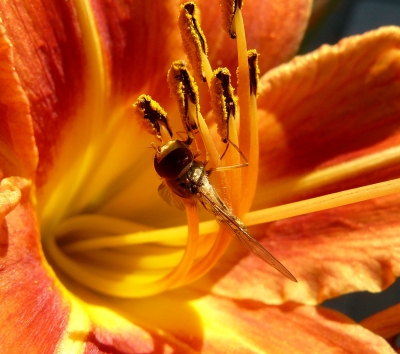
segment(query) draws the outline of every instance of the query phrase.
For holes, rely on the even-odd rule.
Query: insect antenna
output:
[[[236,168],[240,168],[247,167],[248,165],[248,160],[238,146],[229,139],[229,135],[226,139],[227,141],[225,150],[221,156],[220,159],[222,160],[226,153],[230,145],[232,145],[235,149],[238,152],[245,162],[245,163],[229,166],[219,167],[218,169],[222,168],[225,170]]]

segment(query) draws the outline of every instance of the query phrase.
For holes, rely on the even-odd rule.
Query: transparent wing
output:
[[[198,197],[203,205],[209,212],[213,213],[217,221],[221,226],[229,229],[238,239],[244,246],[274,268],[291,280],[297,282],[296,278],[269,252],[252,236],[248,232],[246,228],[238,218],[230,212],[228,208],[223,204],[218,196],[213,189],[205,188],[207,189],[200,188]]]
[[[185,206],[181,198],[171,191],[170,188],[166,185],[165,181],[163,181],[158,188],[158,192],[161,198],[168,204],[181,210],[185,210]]]

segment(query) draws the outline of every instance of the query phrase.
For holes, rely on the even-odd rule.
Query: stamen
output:
[[[250,150],[247,156],[250,168],[243,170],[243,178],[244,182],[241,188],[245,188],[247,197],[241,205],[241,212],[245,212],[250,209],[256,190],[258,176],[259,156],[258,122],[257,107],[257,94],[259,77],[258,54],[256,50],[248,50],[248,57],[249,83],[250,84],[249,111],[250,118],[249,125],[250,136],[249,137]]]
[[[134,115],[139,125],[143,128],[149,133],[153,135],[157,138],[162,142],[166,143],[171,139],[172,135],[172,131],[169,125],[167,118],[167,114],[160,105],[149,96],[147,95],[140,95],[135,104],[133,104],[134,111]]]
[[[200,108],[199,105],[199,94],[197,85],[187,69],[185,61],[174,61],[172,64],[167,76],[171,94],[177,101],[183,125],[187,132],[194,132],[198,130],[197,122]]]
[[[234,96],[234,90],[231,84],[230,77],[230,71],[226,68],[218,68],[213,73],[210,85],[211,104],[215,117],[218,129],[218,133],[225,144],[227,144],[229,136],[232,140],[237,140],[229,130],[228,122],[231,118],[235,119],[237,107],[236,100]]]
[[[199,129],[203,141],[208,159],[212,168],[216,168],[220,166],[219,156],[210,133],[207,125],[203,117],[200,112],[198,93],[197,86],[194,80],[187,69],[184,61],[175,61],[172,65],[168,73],[168,82],[172,96],[176,99],[180,112],[184,127],[188,129],[188,135],[196,131],[192,128]],[[223,178],[221,173],[220,179]],[[222,181],[218,183],[222,185]]]
[[[238,212],[239,217],[243,213],[249,210],[255,193],[258,171],[258,152],[259,154],[258,139],[257,110],[255,104],[251,102],[250,94],[251,90],[251,86],[249,72],[249,68],[247,48],[244,26],[241,10],[243,3],[241,0],[233,1],[221,1],[221,6],[223,14],[223,23],[230,36],[237,39],[238,65],[238,91],[240,114],[240,126],[239,145],[242,152],[247,158],[249,167],[242,172],[242,182],[240,186],[242,189],[242,195],[247,196],[243,199]],[[258,69],[255,69],[256,74]]]
[[[254,140],[254,135],[258,134],[257,123],[252,122],[250,108],[250,96],[249,91],[250,83],[248,63],[247,46],[244,26],[241,9],[235,5],[235,13],[233,18],[235,26],[235,30],[237,42],[238,62],[239,65],[238,70],[238,92],[240,112],[240,136],[239,140],[241,149],[245,156],[247,156],[249,161],[249,167],[252,168],[253,164],[250,157],[251,150],[258,150],[258,146],[254,146],[250,143]]]
[[[237,101],[234,95],[234,90],[231,84],[230,77],[230,71],[226,68],[220,68],[214,71],[210,84],[211,104],[218,128],[218,132],[222,141],[226,144],[226,148],[221,156],[221,160],[226,154],[224,161],[226,166],[240,166],[240,156],[238,144],[239,145],[235,119],[237,110]],[[236,168],[231,168],[227,176],[229,180],[229,185],[240,186],[242,182],[241,177],[241,171]],[[236,211],[240,201],[240,197],[238,193],[234,193],[232,189],[230,192],[231,207]],[[234,145],[235,149],[228,150],[230,144]]]
[[[385,196],[394,194],[400,192],[400,179],[395,179],[389,181],[383,182],[339,192],[288,204],[248,213],[243,220],[248,226],[284,219],[291,217],[310,213],[333,208]]]
[[[197,75],[204,81],[210,82],[212,74],[212,69],[207,57],[208,48],[205,36],[200,26],[200,22],[197,16],[197,9],[196,4],[192,2],[189,2],[181,5],[181,9],[178,22],[185,51]]]
[[[259,71],[258,59],[259,55],[257,51],[253,49],[254,50],[248,50],[248,65],[249,69],[250,85],[250,95],[254,97],[255,99],[258,95],[258,86],[260,70]]]
[[[237,11],[237,9],[241,9],[243,5],[243,0],[220,0],[220,4],[222,13],[222,20],[223,24],[222,25],[225,31],[229,34],[232,39],[236,39],[236,28],[234,20],[234,17]]]

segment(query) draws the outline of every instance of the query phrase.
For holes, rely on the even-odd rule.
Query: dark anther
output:
[[[192,21],[195,32],[196,32],[201,44],[201,47],[204,54],[206,54],[206,50],[205,41],[201,33],[198,28],[196,19],[194,18],[195,4],[191,2],[190,3],[186,3],[184,6],[185,10],[192,16]]]
[[[179,75],[175,77],[182,83],[184,95],[184,102],[185,110],[184,114],[185,114],[186,123],[188,130],[195,130],[197,129],[197,125],[195,123],[189,124],[188,119],[187,121],[189,106],[188,101],[190,100],[193,104],[197,105],[197,97],[192,87],[189,75],[186,69],[181,69]]]
[[[225,107],[227,114],[226,120],[227,119],[229,119],[230,115],[235,116],[236,112],[235,111],[235,106],[233,98],[231,97],[229,88],[230,82],[230,75],[225,72],[221,69],[216,75],[216,77],[220,80],[223,91],[223,95],[225,99]]]
[[[258,84],[257,79],[257,67],[256,63],[257,59],[257,54],[256,54],[248,57],[249,74],[250,80],[250,95],[256,95],[257,93],[257,88]]]
[[[154,127],[156,129],[157,133],[160,133],[160,123],[167,128],[169,134],[172,138],[172,131],[168,123],[167,117],[163,115],[159,112],[155,110],[151,107],[151,101],[144,98],[140,101],[140,108],[143,110],[144,114],[144,118],[150,121],[150,122]]]
[[[236,12],[238,8],[242,10],[243,0],[235,0],[234,5],[232,16],[232,22],[234,21],[233,20]],[[236,39],[236,32],[232,30],[233,24],[233,23],[231,25],[231,28],[229,30],[229,34],[232,39]]]

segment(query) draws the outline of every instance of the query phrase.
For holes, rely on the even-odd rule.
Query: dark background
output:
[[[316,0],[314,6],[314,13],[311,19],[310,26],[299,53],[307,53],[317,48],[324,43],[333,44],[337,43],[341,38],[356,34],[360,34],[366,31],[387,25],[396,25],[400,26],[400,0]],[[377,312],[400,302],[400,278],[390,287],[381,293],[375,294],[363,292],[346,295],[324,302],[322,306],[339,310],[355,320],[359,321]],[[396,344],[400,345],[400,341],[398,336]]]

